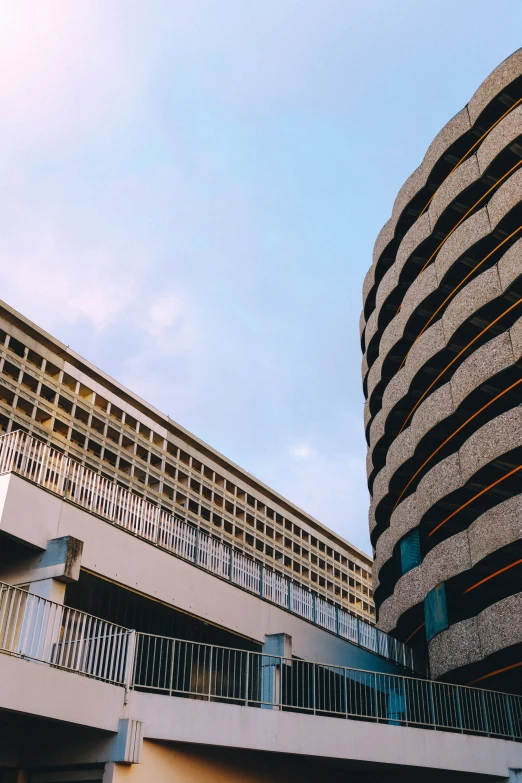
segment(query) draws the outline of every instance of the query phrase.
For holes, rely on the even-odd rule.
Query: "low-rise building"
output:
[[[371,580],[371,559],[364,553],[145,402],[4,303],[0,303],[0,433],[21,429],[50,444],[75,460],[169,513],[173,513],[260,565],[302,586],[357,617],[373,622],[374,614]]]

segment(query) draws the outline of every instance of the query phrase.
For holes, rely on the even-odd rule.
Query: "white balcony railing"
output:
[[[515,695],[409,677],[312,662],[137,632],[47,600],[21,589],[0,582],[0,652],[49,665],[124,687],[127,698],[132,689],[159,694],[223,702],[257,708],[377,722],[459,732],[522,741],[522,696]]]
[[[75,672],[120,685],[124,685],[132,670],[129,654],[133,633],[127,629],[77,610],[69,608],[40,597],[25,590],[0,583],[0,651]]]
[[[55,448],[19,430],[0,437],[0,474],[13,472],[151,543],[287,610],[349,641],[422,675],[426,673],[425,663],[416,657],[413,651],[405,645],[343,609],[254,561],[177,516],[164,511],[156,505],[66,456]]]

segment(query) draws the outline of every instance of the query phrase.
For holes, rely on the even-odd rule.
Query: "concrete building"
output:
[[[462,110],[437,134],[420,166],[399,190],[390,219],[377,237],[372,265],[365,279],[361,328],[366,429],[368,445],[367,472],[371,494],[370,527],[375,556],[373,578],[378,627],[429,655],[432,677],[522,693],[522,525],[522,50],[518,50],[491,73]]]
[[[423,661],[408,647],[348,610],[275,569],[206,529],[194,508],[161,502],[132,473],[125,481],[106,454],[115,429],[119,440],[109,451],[121,457],[125,438],[135,438],[126,458],[137,468],[136,450],[148,442],[149,454],[162,455],[165,469],[148,475],[168,475],[174,489],[195,500],[187,485],[198,475],[200,484],[227,492],[233,475],[236,507],[241,486],[249,509],[266,508],[270,493],[199,443],[197,450],[144,412],[143,404],[88,367],[89,375],[76,367],[69,352],[51,352],[43,334],[27,323],[15,333],[14,314],[5,319],[4,364],[12,375],[4,384],[11,407],[6,407],[7,430],[0,439],[0,783],[146,782],[211,783],[216,781],[304,783],[318,779],[372,781],[425,781],[516,780],[522,765],[522,697],[427,681]],[[348,558],[352,551],[315,522],[309,521],[309,533]],[[97,458],[71,444],[81,434],[101,445]],[[273,512],[290,514],[290,505],[270,495]],[[172,478],[166,469],[170,460],[179,472]],[[301,526],[301,542],[305,514],[293,511]],[[38,411],[51,415],[52,423],[44,424]]]
[[[220,783],[305,783],[317,780],[400,783],[452,781],[522,781],[522,695],[427,680],[423,645],[416,649],[374,626],[369,582],[371,562],[365,555],[73,353],[4,304],[0,323],[2,412],[0,442],[0,783]],[[432,623],[445,615],[444,590],[434,592]],[[409,544],[404,550],[413,559],[418,548]]]
[[[323,598],[307,603],[305,591],[278,590],[278,583],[246,567],[245,557],[215,546],[204,532],[190,533],[186,523],[20,430],[0,436],[0,779],[2,783],[145,782],[210,783],[216,781],[302,783],[319,779],[368,781],[440,781],[517,781],[522,767],[522,697],[432,682],[416,677],[417,662],[405,646],[342,609],[330,614]],[[251,581],[256,578],[264,584],[261,592]]]
[[[44,440],[75,460],[170,513],[176,514],[258,564],[302,586],[355,616],[374,622],[374,612],[371,582],[371,559],[365,554],[152,407],[5,304],[0,301],[0,433],[19,428]]]

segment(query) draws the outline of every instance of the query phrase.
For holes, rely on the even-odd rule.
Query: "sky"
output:
[[[364,0],[0,0],[0,297],[215,448],[365,551],[370,552],[358,325],[362,285],[377,234],[390,215],[394,197],[440,128],[465,104],[488,73],[522,44],[521,0]]]

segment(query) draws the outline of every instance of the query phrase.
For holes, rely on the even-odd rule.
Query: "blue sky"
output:
[[[521,44],[522,8],[519,0],[354,1],[350,0],[74,0],[0,0],[0,296],[190,430],[357,545],[369,552],[358,328],[362,283],[377,232],[388,218],[396,191],[418,164],[433,136],[467,101],[488,73]]]

